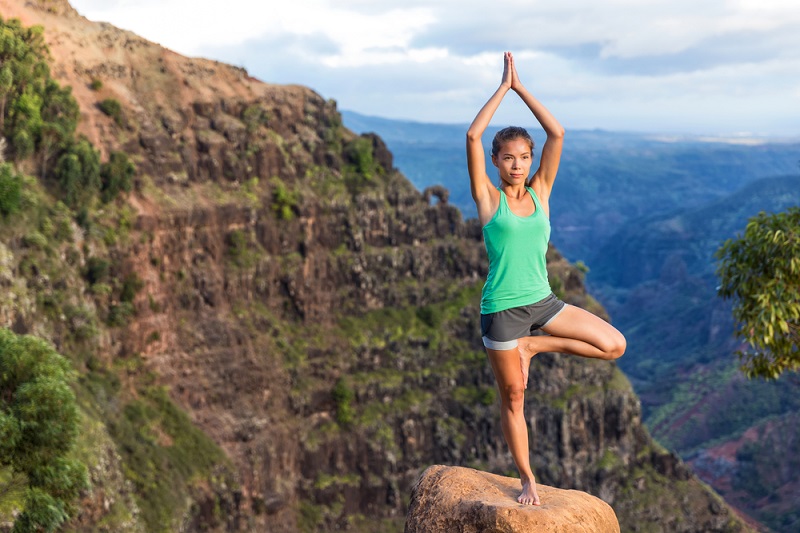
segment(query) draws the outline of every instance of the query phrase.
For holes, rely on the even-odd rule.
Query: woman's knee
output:
[[[524,386],[508,386],[501,394],[501,402],[504,408],[512,412],[522,412],[524,405]]]
[[[617,359],[624,354],[627,346],[627,342],[624,336],[614,328],[613,334],[609,336],[603,347],[603,350],[606,355],[605,359],[612,360]]]

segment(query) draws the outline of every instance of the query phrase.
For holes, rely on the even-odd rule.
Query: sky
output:
[[[504,50],[512,50],[521,81],[567,128],[722,136],[800,137],[800,4],[792,0],[541,0],[278,0],[70,0],[79,13],[92,20],[111,22],[184,55],[205,57],[244,67],[251,75],[270,83],[305,85],[338,103],[338,108],[375,116],[424,122],[468,124],[501,82]],[[532,124],[532,117],[516,95],[509,93],[495,116],[494,125]]]

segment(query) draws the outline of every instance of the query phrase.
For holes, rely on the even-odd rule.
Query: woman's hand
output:
[[[514,61],[513,56],[509,51],[507,54],[507,62],[510,67],[511,75],[511,89],[515,91],[523,87],[522,83],[519,78]]]
[[[503,77],[501,82],[501,86],[505,86],[507,88],[513,88],[514,84],[514,78],[516,74],[513,65],[513,57],[511,52],[504,52],[504,64]]]

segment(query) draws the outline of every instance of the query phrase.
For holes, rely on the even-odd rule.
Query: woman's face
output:
[[[533,156],[529,142],[523,138],[519,138],[508,141],[501,146],[497,155],[492,155],[492,162],[498,169],[502,180],[510,185],[514,185],[525,182],[528,178],[532,162]]]

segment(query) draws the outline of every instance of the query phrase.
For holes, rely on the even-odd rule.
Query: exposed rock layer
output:
[[[515,501],[520,489],[519,480],[466,468],[436,465],[430,467],[424,472],[413,491],[405,528],[406,533],[442,533],[454,531],[482,533],[532,532],[543,533],[620,533],[619,524],[612,508],[600,499],[580,491],[560,489],[539,484],[537,489],[541,499],[541,506],[521,505]]]

